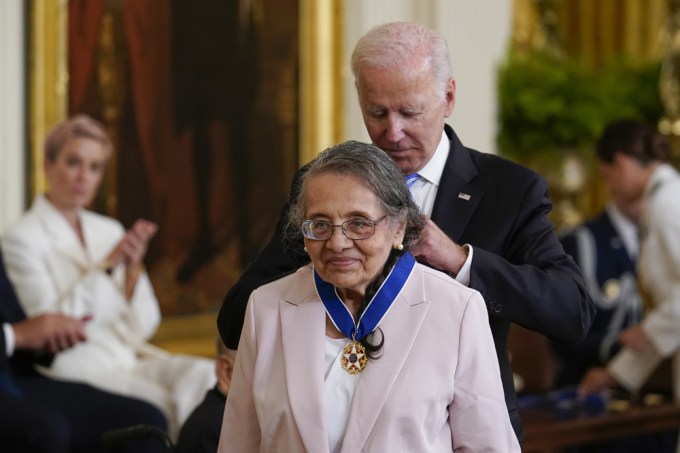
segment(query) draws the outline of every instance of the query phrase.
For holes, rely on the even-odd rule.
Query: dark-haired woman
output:
[[[598,142],[597,159],[604,180],[613,196],[629,200],[643,195],[644,201],[640,231],[640,253],[637,265],[638,279],[643,292],[646,296],[646,313],[641,323],[622,332],[619,339],[623,346],[620,352],[604,367],[593,369],[584,377],[579,390],[584,394],[601,391],[618,384],[632,392],[639,390],[664,358],[673,357],[673,381],[675,400],[680,402],[680,174],[669,163],[670,148],[667,139],[649,125],[637,120],[621,120],[607,126]],[[680,453],[680,441],[675,451]]]

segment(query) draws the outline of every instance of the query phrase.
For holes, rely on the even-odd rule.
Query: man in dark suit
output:
[[[8,279],[0,254],[0,364],[0,449],[4,452],[44,452],[57,453],[75,451],[104,451],[101,439],[103,433],[136,425],[144,424],[166,430],[166,421],[160,410],[145,402],[104,392],[87,385],[50,379],[35,371],[35,365],[47,365],[53,354],[85,339],[84,328],[87,319],[76,319],[57,314],[44,314],[27,320]],[[136,452],[165,452],[163,444],[156,439],[147,438],[128,442],[117,451]]]
[[[427,220],[421,240],[412,252],[422,262],[447,273],[462,283],[480,291],[487,303],[510,417],[519,439],[522,434],[506,344],[510,321],[563,341],[580,341],[587,332],[595,312],[578,268],[564,252],[547,217],[552,206],[548,197],[546,181],[532,171],[503,159],[464,147],[445,120],[452,113],[455,101],[455,86],[446,42],[441,36],[421,25],[409,23],[393,23],[374,28],[359,40],[352,56],[352,66],[364,121],[372,141],[393,159],[410,181],[412,193]],[[258,286],[292,271],[307,261],[300,242],[284,242],[286,223],[282,218],[271,240],[227,295],[217,321],[226,347],[237,348],[246,303],[251,291]],[[296,196],[299,173],[291,189],[291,197]]]

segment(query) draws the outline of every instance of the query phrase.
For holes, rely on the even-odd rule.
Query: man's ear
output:
[[[448,118],[452,113],[454,109],[455,104],[456,86],[455,80],[452,76],[447,82],[445,94],[446,98],[445,118]]]
[[[234,360],[235,358],[233,354],[221,354],[216,357],[215,369],[217,380],[217,384],[220,391],[226,396],[229,390],[234,364]]]

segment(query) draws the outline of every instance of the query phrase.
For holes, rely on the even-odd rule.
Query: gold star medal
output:
[[[364,370],[368,362],[368,358],[364,346],[360,343],[353,340],[353,341],[344,346],[340,359],[341,365],[349,374],[355,375]]]

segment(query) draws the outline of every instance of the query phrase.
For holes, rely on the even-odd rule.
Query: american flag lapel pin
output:
[[[458,195],[458,198],[463,199],[461,200],[469,201],[471,197],[469,194],[464,193],[460,192]]]

